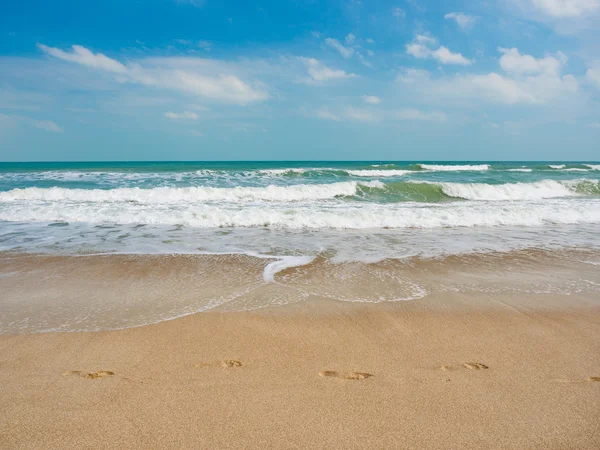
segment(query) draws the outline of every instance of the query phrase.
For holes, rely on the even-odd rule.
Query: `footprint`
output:
[[[373,374],[365,372],[350,372],[346,377],[346,379],[353,380],[360,380],[372,377],[374,376]]]
[[[588,381],[595,382],[600,382],[600,376],[592,376],[588,378]]]
[[[88,379],[94,379],[103,378],[109,376],[113,376],[116,374],[111,371],[104,371],[104,370],[93,372],[85,372],[76,370],[74,371],[68,371],[62,374],[65,376],[77,376]]]
[[[450,371],[455,371],[463,367],[467,369],[474,370],[482,370],[489,369],[489,366],[486,365],[482,363],[476,362],[465,362],[467,363],[462,363],[462,365],[461,366],[455,365],[457,366],[451,365],[444,365],[439,368],[442,369],[440,370],[449,372]]]
[[[361,380],[372,377],[375,375],[365,372],[351,372],[345,375],[341,375],[336,371],[326,370],[319,372],[319,375],[323,377],[330,377],[351,380]]]
[[[478,362],[468,362],[462,364],[465,368],[473,370],[484,370],[490,368],[486,365]]]
[[[232,368],[235,367],[240,367],[242,366],[242,362],[237,360],[225,360],[221,362],[224,367]]]
[[[334,371],[327,370],[319,372],[319,375],[323,377],[339,377],[339,376],[338,372]]]

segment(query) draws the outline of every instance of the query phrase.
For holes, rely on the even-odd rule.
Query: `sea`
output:
[[[561,294],[599,293],[600,249],[600,162],[365,161],[361,162],[96,162],[0,163],[0,285],[11,299],[21,296],[25,273],[33,281],[45,266],[41,284],[46,290],[62,277],[91,277],[98,277],[97,261],[118,259],[120,266],[153,260],[146,272],[162,267],[152,280],[130,274],[128,283],[156,284],[156,279],[190,275],[178,284],[214,282],[212,294],[178,306],[167,303],[153,313],[99,319],[104,307],[77,301],[82,311],[58,298],[39,292],[40,301],[31,306],[34,313],[26,316],[11,302],[0,317],[0,332],[106,329],[140,325],[209,309],[244,310],[287,304],[301,298],[324,296],[338,300],[378,302],[420,299],[441,286],[423,282],[416,273],[427,274],[444,262],[489,270],[496,278],[503,263],[509,272],[537,274],[526,291]],[[68,319],[35,319],[38,306],[51,310],[43,298],[62,303]],[[507,293],[520,284],[513,279],[501,285]],[[259,288],[265,300],[249,299],[249,294]],[[285,295],[275,294],[275,286],[289,290]],[[516,261],[539,265],[523,269]],[[86,276],[83,261],[93,261]],[[126,309],[115,300],[114,311]],[[538,262],[553,261],[544,269]],[[250,269],[251,282],[244,278]]]

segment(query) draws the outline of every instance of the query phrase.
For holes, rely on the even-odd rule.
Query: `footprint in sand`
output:
[[[600,382],[600,376],[592,376],[588,378],[588,381],[595,382]]]
[[[490,368],[486,365],[478,362],[469,362],[461,364],[464,366],[462,367],[464,367],[471,370],[484,370]]]
[[[466,363],[462,363],[462,367],[463,367],[470,370],[485,370],[490,368],[486,365],[482,363],[476,362],[464,362]],[[460,369],[460,366],[445,365],[441,367],[441,370],[446,371],[454,371]]]
[[[319,372],[319,375],[323,377],[330,377],[351,380],[361,380],[372,377],[375,375],[365,372],[351,372],[345,375],[341,375],[335,371],[326,370]]]
[[[115,375],[115,373],[111,371],[104,371],[104,370],[93,372],[85,372],[76,370],[74,371],[68,371],[62,374],[65,376],[77,376],[88,379],[97,379]]]
[[[240,367],[243,365],[241,361],[235,360],[223,360],[222,363],[223,367],[232,368],[236,367]]]
[[[223,360],[219,362],[201,362],[194,365],[194,367],[198,368],[205,367],[213,367],[217,365],[219,365],[226,368],[232,368],[244,366],[242,362],[238,360]]]

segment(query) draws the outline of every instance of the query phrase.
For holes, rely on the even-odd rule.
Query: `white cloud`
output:
[[[435,50],[430,54],[441,63],[444,64],[468,65],[472,62],[459,53],[452,53],[447,47],[442,46]]]
[[[67,61],[98,69],[121,74],[126,74],[129,68],[115,60],[108,57],[101,53],[97,53],[95,54],[88,49],[84,47],[77,45],[72,46],[73,51],[69,53],[57,48],[52,48],[42,44],[37,44],[38,48],[48,55]]]
[[[597,87],[600,88],[600,67],[596,67],[598,68],[591,68],[587,70],[586,75],[587,80],[593,84]]]
[[[503,54],[499,61],[506,74],[493,72],[486,74],[460,75],[450,78],[437,80],[423,84],[422,88],[430,94],[439,97],[483,100],[497,103],[512,104],[542,104],[553,100],[563,95],[571,95],[578,91],[578,81],[571,75],[561,75],[560,71],[566,60],[561,55],[560,59],[547,56],[537,59],[530,55],[521,55],[516,48],[509,50],[499,49]]]
[[[351,45],[355,42],[355,35],[351,33],[350,33],[346,36],[345,40],[346,44]]]
[[[316,117],[326,120],[340,121],[341,120],[339,116],[328,111],[328,110],[324,109],[320,109],[315,112]]]
[[[364,122],[375,122],[380,120],[380,116],[375,112],[364,109],[348,106],[347,108],[339,112],[335,113],[326,108],[322,108],[316,111],[315,112],[315,116],[321,119],[339,122],[348,120]]]
[[[379,97],[370,95],[363,95],[362,98],[365,103],[372,104],[377,104],[381,103],[381,99]]]
[[[374,44],[375,43],[373,39],[372,38],[368,38],[367,37],[366,42],[370,44]]]
[[[395,112],[394,117],[399,120],[415,120],[444,122],[447,118],[444,112],[436,111],[427,112],[416,109],[412,109],[403,109]]]
[[[420,34],[416,36],[414,40],[417,42],[424,44],[436,44],[437,42],[438,41],[434,38],[433,37],[421,34]]]
[[[198,137],[204,137],[204,134],[198,131],[194,130],[193,130],[189,133],[192,135]]]
[[[430,74],[428,71],[420,69],[408,68],[396,77],[396,81],[408,84],[412,84],[429,80]]]
[[[357,51],[356,54],[361,63],[366,66],[372,68],[373,66],[361,53]],[[373,53],[372,51],[371,53]],[[371,54],[370,56],[372,56]]]
[[[167,112],[166,111],[165,116],[170,119],[178,120],[182,119],[195,120],[199,119],[199,117],[196,113],[188,111],[185,111],[180,113],[171,112]]]
[[[566,56],[559,52],[557,58],[550,56],[538,59],[530,55],[521,54],[517,48],[505,49],[504,47],[497,50],[503,54],[499,61],[501,67],[505,72],[519,74],[558,73],[561,67],[566,61]]]
[[[310,77],[309,82],[326,82],[331,80],[335,80],[351,78],[357,76],[354,74],[345,72],[344,70],[336,69],[331,69],[319,61],[313,58],[308,58],[300,57],[299,59],[308,67],[308,73]]]
[[[476,17],[459,12],[452,12],[445,15],[444,18],[447,20],[454,20],[461,29],[465,30],[471,27],[475,23]]]
[[[395,17],[400,18],[404,18],[406,15],[405,11],[401,8],[399,7],[396,7],[392,8],[392,15]]]
[[[338,51],[343,58],[347,59],[351,58],[354,53],[354,49],[346,47],[337,40],[332,38],[327,38],[326,37],[325,42],[328,46],[337,51]]]
[[[419,59],[427,59],[432,58],[443,64],[470,65],[471,61],[466,58],[460,53],[453,53],[443,45],[434,50],[430,47],[437,45],[437,41],[433,38],[425,35],[417,35],[412,43],[406,44],[406,52],[411,55]]]
[[[33,119],[28,117],[16,115],[9,115],[0,113],[0,126],[7,127],[12,127],[17,125],[22,124],[40,129],[46,131],[56,133],[61,133],[64,131],[63,128],[58,125],[53,121],[49,120],[43,120]]]
[[[360,121],[369,122],[373,122],[379,120],[379,116],[375,113],[364,109],[360,109],[351,107],[348,107],[345,112],[345,116],[350,119]]]
[[[35,127],[46,131],[58,133],[62,133],[64,131],[62,127],[58,126],[54,121],[48,120],[30,120],[31,124]]]
[[[420,59],[424,59],[428,58],[431,54],[431,50],[423,44],[414,43],[406,44],[406,52],[411,55],[415,57]]]
[[[95,54],[86,48],[77,45],[73,46],[73,52],[69,52],[39,44],[38,47],[47,54],[56,58],[115,74],[117,81],[134,83],[157,88],[168,89],[199,96],[216,101],[234,103],[241,105],[266,100],[269,96],[264,87],[258,83],[253,86],[243,81],[236,75],[223,71],[232,69],[227,64],[214,60],[198,58],[150,58],[125,65],[100,53]]]
[[[575,18],[585,16],[583,15],[594,13],[600,10],[600,0],[530,0],[533,7],[543,14],[553,18]]]

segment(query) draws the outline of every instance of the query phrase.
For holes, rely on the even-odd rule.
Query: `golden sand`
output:
[[[545,310],[522,307],[487,309],[435,309],[427,302],[367,306],[337,303],[309,302],[299,306],[252,313],[202,313],[154,325],[116,331],[89,333],[55,333],[0,336],[0,449],[75,448],[325,448],[600,449],[600,310],[594,309]]]

